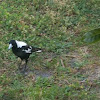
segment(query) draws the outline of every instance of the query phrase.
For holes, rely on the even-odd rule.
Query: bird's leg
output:
[[[21,68],[20,67],[22,63],[22,60],[21,60],[18,67],[19,71]]]
[[[25,62],[25,71],[27,69],[27,65],[28,59],[26,59]]]

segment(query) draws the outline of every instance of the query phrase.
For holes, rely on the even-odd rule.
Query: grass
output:
[[[100,66],[99,59],[99,51],[100,51],[98,47],[99,43],[93,45],[87,46],[87,44],[83,43],[82,38],[83,34],[88,31],[100,26],[99,9],[99,5],[98,0],[92,0],[87,2],[86,0],[56,0],[26,0],[4,0],[0,2],[0,38],[1,36],[0,43],[0,100],[66,100],[64,99],[71,100],[100,100],[100,89],[99,91],[100,86],[99,75],[100,75],[99,70],[100,70],[98,66]],[[30,70],[26,76],[18,71],[17,70],[19,61],[17,59],[14,54],[10,51],[8,51],[8,42],[12,39],[21,40],[26,42],[31,45],[45,49],[46,51],[39,54],[35,53],[31,55],[29,61],[28,65]]]

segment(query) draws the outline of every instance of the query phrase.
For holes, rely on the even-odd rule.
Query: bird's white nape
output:
[[[17,47],[20,48],[23,46],[26,46],[27,44],[25,42],[19,41],[16,40]]]
[[[12,48],[14,46],[11,44],[9,44],[8,50]]]

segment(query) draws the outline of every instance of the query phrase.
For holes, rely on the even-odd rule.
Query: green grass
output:
[[[88,46],[82,41],[82,37],[84,33],[88,31],[100,27],[99,8],[99,0],[92,0],[87,2],[86,0],[41,0],[4,0],[0,2],[0,61],[0,100],[99,100],[100,98],[100,90],[99,92],[100,84],[99,77],[96,77],[92,82],[91,76],[92,69],[96,68],[100,65],[99,60],[100,55],[99,52],[100,51],[98,47],[99,43],[93,44],[95,45]],[[11,51],[8,51],[8,42],[12,39],[21,40],[26,42],[31,45],[45,49],[45,51],[39,54],[35,53],[31,55],[28,64],[30,71],[27,75],[22,74],[21,72],[17,71],[19,62],[15,56]],[[50,77],[44,76],[42,75],[48,75],[48,73],[51,73]],[[94,76],[97,75],[94,69]],[[34,74],[35,69],[38,71]]]

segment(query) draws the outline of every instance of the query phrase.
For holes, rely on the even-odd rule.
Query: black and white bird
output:
[[[25,60],[26,64],[25,65],[25,69],[26,69],[27,64],[29,56],[31,56],[29,55],[33,53],[31,52],[39,52],[43,51],[39,48],[34,47],[27,45],[27,43],[20,41],[15,40],[11,40],[9,43],[9,45],[8,50],[12,48],[12,52],[18,57],[22,60]]]

